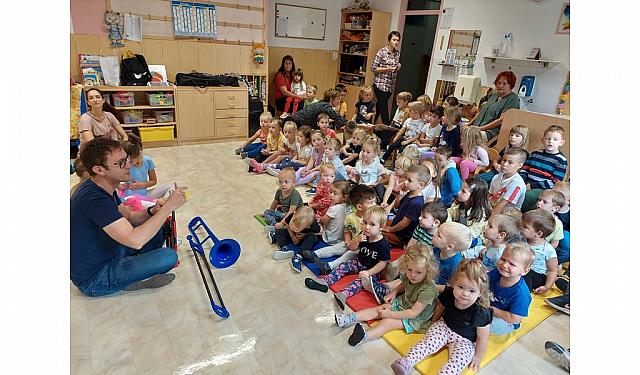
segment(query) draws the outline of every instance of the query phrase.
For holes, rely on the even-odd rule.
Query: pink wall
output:
[[[106,9],[105,0],[71,0],[70,2],[72,23],[74,33],[80,34],[99,35],[107,35],[104,21],[104,16]]]

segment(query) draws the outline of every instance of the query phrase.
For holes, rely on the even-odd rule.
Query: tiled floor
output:
[[[189,187],[190,196],[187,204],[177,211],[178,233],[183,242],[179,249],[181,264],[175,271],[177,278],[171,285],[158,290],[123,293],[101,298],[86,298],[70,283],[71,305],[71,374],[155,374],[390,374],[390,363],[400,356],[382,339],[353,349],[346,342],[351,330],[338,329],[333,321],[332,296],[305,289],[303,279],[312,274],[304,267],[302,274],[294,274],[286,261],[271,260],[273,248],[268,243],[260,225],[252,216],[268,207],[277,188],[275,179],[267,175],[248,174],[246,165],[232,152],[238,143],[219,143],[144,150],[155,161],[160,182],[176,181]],[[229,319],[223,320],[213,314],[191,252],[185,240],[186,223],[195,216],[201,216],[219,238],[234,238],[242,245],[242,256],[232,268],[212,270],[231,315]],[[481,374],[564,374],[562,370],[550,363],[544,352],[543,343],[550,339],[569,346],[569,316],[557,312],[531,332],[519,340],[482,370]]]

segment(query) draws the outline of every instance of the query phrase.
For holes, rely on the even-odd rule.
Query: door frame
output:
[[[429,65],[429,69],[425,86],[423,89],[423,94],[427,94],[426,91],[430,77],[431,72],[433,65],[433,57],[436,49],[437,43],[437,38],[438,32],[440,25],[442,12],[444,1],[441,1],[440,10],[406,10],[408,4],[408,0],[401,0],[400,11],[398,22],[398,30],[404,31],[405,21],[406,16],[417,15],[433,15],[438,16],[438,20],[436,26],[436,32],[434,36],[434,41],[432,49],[431,61]],[[393,93],[395,94],[396,88],[394,87]],[[397,79],[396,84],[397,86]]]

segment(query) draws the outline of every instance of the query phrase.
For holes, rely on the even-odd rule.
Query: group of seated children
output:
[[[332,295],[337,305],[344,312],[347,299],[364,289],[372,293],[379,306],[355,312],[334,314],[338,327],[354,327],[347,343],[357,346],[394,329],[427,334],[406,355],[391,365],[396,374],[407,374],[415,364],[446,346],[449,350],[449,359],[439,373],[459,374],[467,366],[477,371],[487,348],[489,334],[502,335],[518,329],[523,318],[527,316],[532,293],[545,293],[551,289],[558,276],[559,264],[569,261],[569,182],[563,182],[567,166],[566,158],[559,149],[564,143],[564,128],[550,125],[542,137],[543,150],[527,153],[528,129],[522,125],[511,128],[508,145],[500,152],[500,161],[490,166],[479,129],[474,126],[461,126],[459,108],[426,105],[422,100],[413,102],[409,93],[398,93],[398,109],[393,124],[386,127],[371,127],[356,120],[368,121],[370,94],[364,90],[355,120],[345,127],[344,146],[327,127],[328,121],[320,114],[316,130],[285,123],[285,135],[280,134],[282,122],[266,113],[261,116],[261,129],[252,137],[261,141],[256,147],[246,142],[239,151],[254,172],[266,171],[277,176],[279,186],[269,209],[264,212],[266,234],[277,247],[273,253],[275,260],[289,259],[292,270],[301,273],[303,260],[317,265],[321,276],[304,279],[306,288],[326,293],[329,288],[347,275],[357,275],[356,279]],[[308,183],[314,186],[312,199],[305,205],[295,186]],[[382,163],[397,148],[394,171],[387,170]],[[391,260],[391,247],[406,249],[399,259]],[[387,137],[389,147],[381,159],[381,136]],[[369,329],[359,322],[379,319],[380,323]],[[479,167],[488,167],[486,172],[474,175]]]

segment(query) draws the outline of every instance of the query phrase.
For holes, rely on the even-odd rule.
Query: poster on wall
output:
[[[562,9],[557,27],[556,34],[569,34],[570,32],[570,4],[568,3],[564,3],[562,7]]]
[[[174,31],[174,36],[188,36],[204,38],[217,38],[216,13],[216,8],[214,4],[210,4],[171,0]]]
[[[442,18],[441,17],[440,29],[450,29],[452,25],[452,19],[454,14],[454,10],[453,6],[448,8],[444,8]]]

